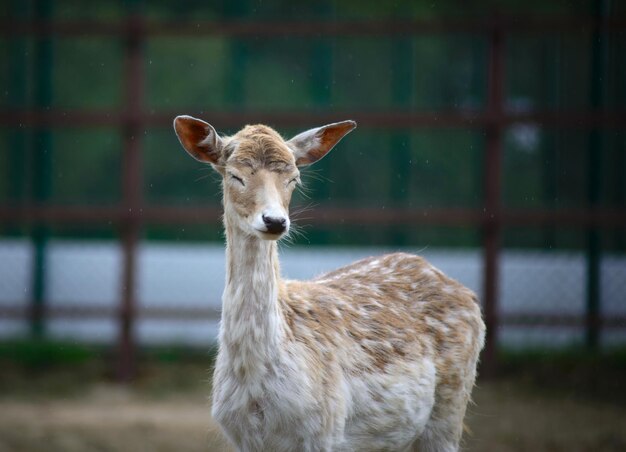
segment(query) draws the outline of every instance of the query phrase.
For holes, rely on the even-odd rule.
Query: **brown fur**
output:
[[[224,164],[236,166],[248,166],[253,172],[263,168],[273,171],[286,172],[295,170],[295,160],[292,154],[286,146],[281,136],[275,130],[263,125],[248,125],[231,138],[235,144],[223,157]]]
[[[374,258],[369,258],[321,276],[310,282],[288,281],[279,296],[285,317],[292,330],[294,340],[313,344],[321,343],[336,347],[338,341],[356,341],[368,359],[357,367],[382,371],[390,364],[405,359],[406,355],[424,353],[424,337],[432,338],[431,345],[438,356],[437,363],[443,376],[458,352],[468,346],[465,335],[468,328],[477,336],[481,327],[480,317],[465,315],[469,312],[480,315],[480,310],[474,294],[455,281],[445,276],[420,257],[399,253]],[[377,259],[381,268],[389,269],[388,273],[382,275],[376,272],[359,271]],[[460,376],[447,376],[443,384],[458,385]],[[431,319],[450,330],[444,335],[442,328],[427,324],[425,319]],[[361,369],[345,369],[353,372]],[[316,300],[314,305],[307,300]]]

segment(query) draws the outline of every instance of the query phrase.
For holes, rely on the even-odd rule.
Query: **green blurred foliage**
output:
[[[73,37],[54,40],[54,59],[52,72],[54,91],[53,106],[61,109],[70,108],[99,109],[120,107],[122,100],[122,82],[123,58],[121,40],[111,39]]]
[[[58,204],[114,204],[120,199],[121,173],[121,152],[122,146],[120,132],[115,129],[87,129],[81,128],[76,130],[66,129],[58,129],[54,131],[52,138],[54,157],[51,170],[52,176],[51,202]]]
[[[194,38],[178,37],[170,38],[157,37],[148,39],[146,46],[145,68],[146,72],[146,103],[152,109],[172,109],[183,107],[194,110],[209,108],[219,109],[229,106],[224,88],[227,82],[228,74],[233,71],[229,57],[229,41],[223,38]]]
[[[513,34],[508,41],[507,66],[505,71],[508,75],[507,92],[510,108],[523,111],[535,108],[562,108],[583,109],[589,105],[591,81],[590,61],[592,35],[587,32],[567,34]]]
[[[93,353],[87,346],[69,343],[59,343],[46,341],[14,340],[15,341],[0,342],[0,362],[5,362],[9,361],[31,370],[43,369],[52,366],[74,365],[83,363],[90,359],[93,359]]]
[[[212,123],[211,111],[325,111],[347,120],[345,111],[419,111],[484,110],[486,103],[488,37],[478,33],[434,34],[411,36],[349,36],[280,37],[202,35],[185,37],[152,35],[143,42],[145,79],[144,106],[149,113],[197,114]],[[482,201],[482,176],[485,141],[482,129],[378,129],[361,127],[344,140],[330,156],[303,172],[304,192],[295,196],[294,209],[311,205],[435,208],[444,207],[480,208]],[[231,0],[174,2],[167,0],[138,2],[53,0],[52,20],[118,23],[137,10],[152,22],[181,20],[200,28],[213,21],[357,21],[459,17],[483,18],[494,13],[529,15],[589,15],[593,10],[593,0],[567,1],[511,0],[499,2],[450,0],[344,1]],[[587,194],[589,132],[578,128],[549,129],[530,125],[510,127],[506,132],[502,203],[509,208],[566,208],[586,206]],[[506,35],[506,107],[514,112],[547,109],[589,110],[591,93],[591,34],[573,33],[514,33]],[[49,197],[54,204],[114,204],[120,202],[122,131],[117,129],[66,126],[52,131]],[[124,37],[69,37],[52,39],[52,66],[47,68],[52,84],[52,108],[114,112],[123,107]],[[144,169],[143,192],[147,204],[220,205],[220,178],[185,154],[170,128],[149,127],[142,136]],[[476,243],[477,230],[458,228],[351,228],[340,226],[304,231],[311,243],[470,245]],[[0,55],[8,64],[0,65],[0,108],[36,107],[37,39],[33,37],[0,37]],[[24,203],[33,198],[34,130],[28,128],[0,128],[0,203]],[[626,133],[603,128],[601,205],[613,208],[626,208]],[[614,32],[610,37],[607,77],[604,86],[609,108],[623,109],[626,105],[626,35]],[[221,240],[219,225],[212,227],[147,227],[147,238],[178,240]],[[549,231],[508,234],[506,243],[525,245],[575,246],[583,242],[578,232],[561,240],[548,240]],[[37,10],[35,1],[3,1],[0,17],[27,21]],[[625,12],[620,2],[612,2],[613,14]],[[301,130],[280,129],[286,138]],[[213,124],[222,134],[236,132]]]

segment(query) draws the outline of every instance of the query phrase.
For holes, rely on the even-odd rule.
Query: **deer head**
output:
[[[356,127],[355,121],[345,121],[307,130],[286,141],[272,128],[262,125],[247,126],[231,137],[221,137],[210,124],[190,116],[177,116],[174,121],[174,129],[184,149],[198,161],[211,164],[221,175],[223,180],[223,202],[226,220],[247,234],[266,240],[277,240],[290,230],[289,205],[294,188],[300,183],[300,173],[298,168],[307,166],[321,159],[348,133]]]

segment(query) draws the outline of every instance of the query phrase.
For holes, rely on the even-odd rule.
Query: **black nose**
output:
[[[262,218],[269,233],[276,234],[284,232],[286,228],[286,219],[281,217],[277,218],[263,215]]]

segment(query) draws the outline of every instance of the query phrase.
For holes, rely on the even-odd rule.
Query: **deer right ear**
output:
[[[348,133],[356,127],[356,122],[348,120],[308,130],[297,135],[288,141],[287,144],[292,151],[296,160],[296,166],[307,166],[321,159]]]
[[[184,149],[194,158],[199,161],[206,163],[217,164],[222,152],[223,144],[222,140],[211,125],[199,119],[187,115],[177,116],[174,120],[174,128],[178,138]]]

